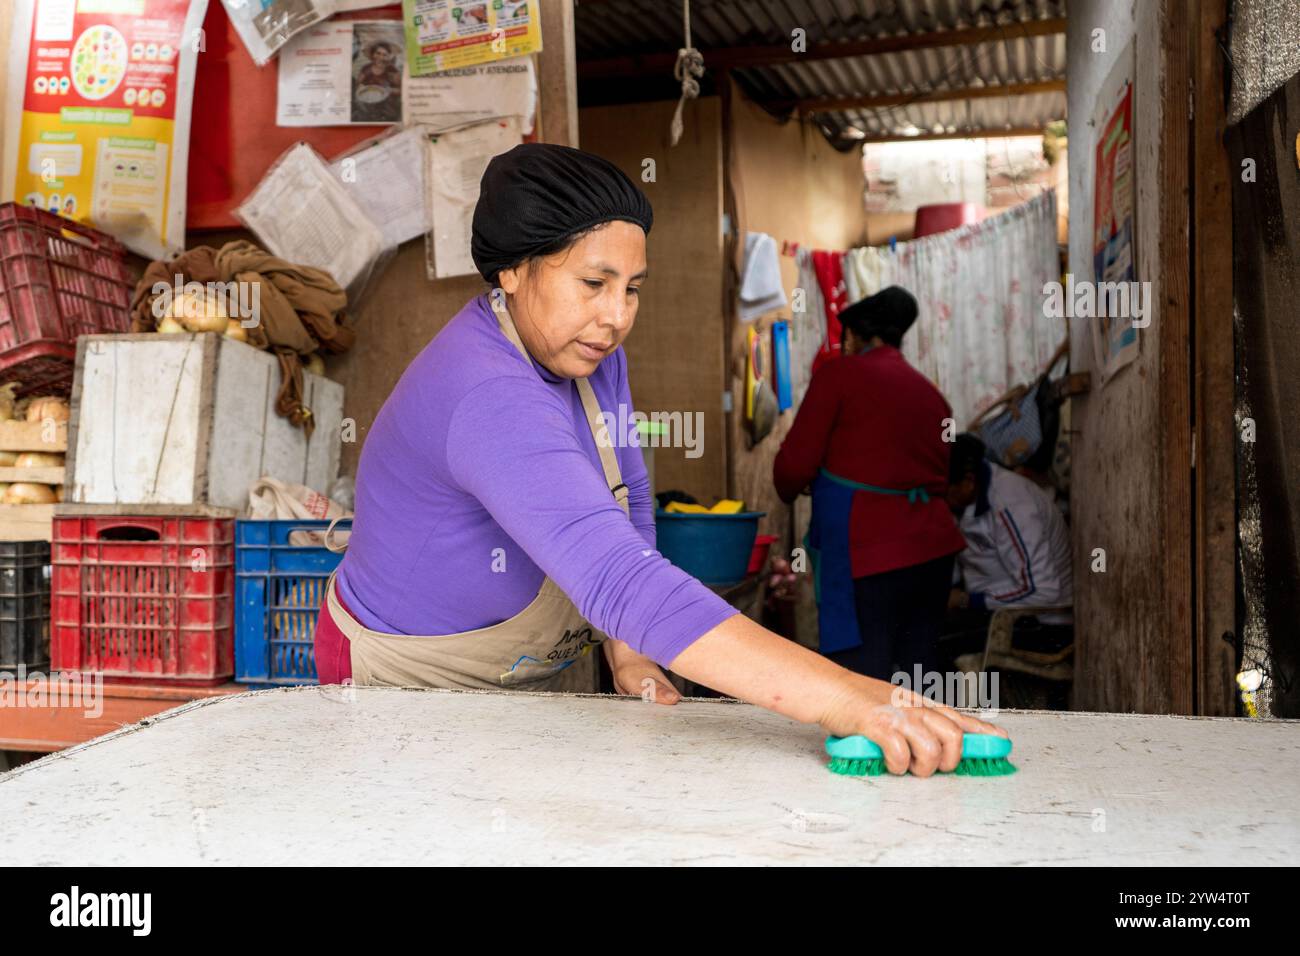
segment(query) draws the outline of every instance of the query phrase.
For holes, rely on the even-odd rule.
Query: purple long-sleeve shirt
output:
[[[362,624],[377,631],[408,634],[452,634],[496,624],[518,613],[535,597],[545,576],[552,578],[594,626],[662,664],[669,663],[694,640],[738,611],[656,552],[653,509],[641,451],[629,441],[616,442],[618,463],[629,492],[630,521],[608,490],[576,384],[523,357],[502,333],[485,294],[470,301],[412,362],[381,409],[363,447],[358,470],[354,529],[336,580],[344,602]],[[632,413],[625,355],[621,347],[601,362],[589,380],[603,411],[619,419],[619,404]]]

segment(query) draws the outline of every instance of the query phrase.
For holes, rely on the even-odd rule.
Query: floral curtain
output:
[[[1060,280],[1055,192],[1048,191],[991,219],[888,248],[866,247],[850,250],[843,259],[849,301],[857,301],[889,285],[900,285],[917,297],[919,319],[903,340],[903,353],[910,362],[937,385],[951,405],[960,429],[1010,387],[1036,378],[1066,335],[1065,319],[1045,316],[1043,284]]]

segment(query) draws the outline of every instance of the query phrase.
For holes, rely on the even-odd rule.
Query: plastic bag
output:
[[[280,156],[234,213],[256,235],[267,250],[289,262],[316,267],[329,273],[347,293],[349,302],[355,304],[396,251],[314,149],[300,141]]]
[[[264,66],[287,41],[303,30],[333,15],[337,9],[334,0],[271,0],[267,3],[260,0],[222,0],[226,12],[253,60],[259,66]]]

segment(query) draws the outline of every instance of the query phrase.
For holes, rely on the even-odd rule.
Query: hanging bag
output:
[[[985,443],[987,459],[1008,468],[1016,468],[1029,462],[1046,442],[1054,443],[1059,422],[1046,400],[1050,383],[1049,374],[1068,350],[1068,339],[1056,350],[1040,376],[1032,384],[1015,386],[978,415],[968,428]],[[1045,422],[1043,413],[1049,411]]]

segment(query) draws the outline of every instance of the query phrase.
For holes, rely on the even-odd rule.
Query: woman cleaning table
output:
[[[616,166],[594,155],[561,146],[526,143],[492,159],[483,176],[471,234],[474,263],[490,287],[462,308],[407,368],[370,429],[359,461],[355,518],[347,552],[328,588],[314,642],[321,683],[539,691],[594,691],[597,652],[606,654],[617,691],[673,704],[679,698],[662,669],[841,736],[863,734],[882,746],[890,772],[926,775],[958,763],[963,732],[1002,733],[996,728],[835,664],[753,622],[657,553],[650,489],[634,437],[608,432],[620,405],[632,409],[623,342],[632,329],[647,271],[646,247],[653,217],[647,198]]]

